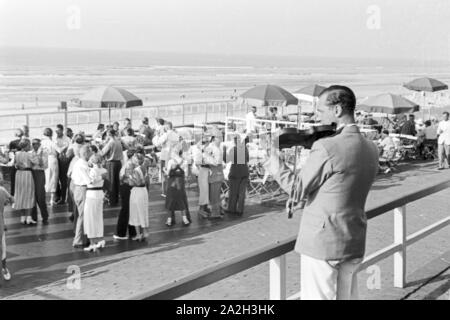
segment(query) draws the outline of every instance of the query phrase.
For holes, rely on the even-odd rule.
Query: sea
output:
[[[93,87],[107,85],[118,86],[129,90],[141,98],[146,106],[183,101],[203,101],[232,98],[256,85],[265,84],[277,84],[292,92],[312,84],[330,85],[339,84],[350,86],[359,98],[385,92],[389,92],[408,95],[412,93],[401,86],[406,82],[420,76],[431,76],[450,84],[450,61],[419,61],[399,59],[347,58],[288,56],[243,55],[230,55],[191,53],[167,53],[159,52],[90,50],[51,48],[0,47],[0,114],[54,109],[63,101],[68,101],[79,98]]]

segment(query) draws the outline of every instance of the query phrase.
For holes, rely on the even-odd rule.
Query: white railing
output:
[[[269,261],[270,269],[270,292],[269,297],[274,300],[285,299],[287,295],[286,288],[286,254],[294,250],[296,237],[293,236],[282,241],[267,246],[199,271],[181,279],[177,279],[165,285],[128,298],[131,299],[175,299],[195,290],[214,283],[265,262]],[[450,214],[449,216],[410,235],[406,233],[407,204],[443,190],[450,187],[450,180],[444,180],[422,189],[411,192],[399,198],[376,205],[366,211],[368,220],[393,210],[394,218],[394,243],[373,253],[366,257],[360,266],[360,271],[394,254],[394,273],[393,286],[400,288],[406,287],[406,248],[414,243],[443,228],[450,224]],[[300,298],[300,291],[286,299],[296,299]]]

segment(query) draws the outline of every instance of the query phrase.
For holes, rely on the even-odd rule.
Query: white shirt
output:
[[[256,124],[255,119],[256,121],[256,118],[253,112],[249,112],[246,116],[246,127],[247,133],[254,131],[255,131]]]
[[[446,120],[448,121],[441,121],[438,126],[437,134],[439,135],[438,142],[438,144],[441,144],[450,145],[450,120]]]
[[[82,186],[86,186],[91,183],[91,179],[89,174],[90,170],[88,163],[86,160],[79,158],[75,163],[72,170],[71,177],[72,180],[75,185]]]
[[[61,153],[64,149],[68,148],[71,143],[71,139],[69,138],[65,135],[63,135],[60,139],[57,135],[56,137],[55,135],[54,142],[56,145],[56,151],[59,153]]]
[[[161,154],[160,156],[161,160],[168,161],[170,158],[170,154],[171,150],[179,141],[179,135],[175,132],[172,130],[170,130],[158,137],[155,137],[154,142],[155,146],[161,147]]]
[[[46,153],[50,156],[52,156],[56,157],[57,155],[57,148],[56,143],[46,136],[43,136],[41,142],[41,146],[45,153]]]
[[[223,163],[223,157],[222,146],[218,148],[215,144],[211,143],[206,149],[205,159],[205,163],[214,166],[222,165]]]

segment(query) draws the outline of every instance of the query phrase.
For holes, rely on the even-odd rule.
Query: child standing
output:
[[[105,240],[103,240],[104,233],[103,212],[103,196],[104,198],[103,189],[104,177],[107,173],[107,170],[102,167],[102,158],[99,154],[94,154],[89,161],[92,165],[92,167],[89,172],[89,176],[91,180],[91,183],[87,185],[86,198],[84,209],[84,231],[91,242],[90,246],[84,249],[86,251],[96,251],[97,249],[105,247]]]
[[[132,158],[132,162],[135,167],[129,177],[129,182],[132,187],[130,198],[130,213],[129,224],[136,227],[136,236],[131,240],[142,241],[147,237],[147,229],[149,226],[148,207],[149,205],[147,185],[148,183],[148,173],[144,165],[145,157],[139,153],[135,153]]]
[[[9,281],[11,279],[11,275],[7,267],[6,262],[6,239],[5,230],[6,228],[4,220],[4,207],[5,205],[14,203],[14,199],[9,193],[3,186],[3,179],[0,175],[0,234],[0,255],[2,264],[1,269],[2,276],[5,281]]]

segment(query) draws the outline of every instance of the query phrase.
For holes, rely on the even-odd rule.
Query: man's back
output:
[[[378,171],[378,150],[374,143],[364,138],[355,125],[345,127],[341,133],[333,137],[320,140],[313,146],[310,157],[301,174],[302,192],[307,201],[303,214],[296,249],[299,252],[314,258],[324,260],[333,260],[357,258],[363,257],[365,249],[366,225],[366,218],[364,209],[367,196]]]

